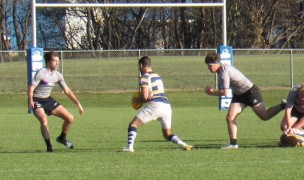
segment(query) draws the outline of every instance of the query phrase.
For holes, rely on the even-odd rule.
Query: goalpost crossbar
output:
[[[225,5],[222,3],[36,3],[35,7],[59,7],[63,8],[70,7],[93,7],[112,8],[132,8],[141,7],[154,8],[161,7],[165,8],[165,7],[169,8],[176,7],[222,7]]]

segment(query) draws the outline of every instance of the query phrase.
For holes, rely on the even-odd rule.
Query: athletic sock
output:
[[[185,143],[177,136],[173,134],[169,136],[168,139],[170,141],[181,146],[182,147],[186,146],[186,143]]]
[[[286,106],[286,103],[282,103],[280,104],[281,110],[284,110]]]
[[[65,142],[66,138],[66,133],[62,132],[61,133],[59,136],[59,139],[62,140],[64,140]]]
[[[128,145],[129,147],[133,147],[134,145],[135,139],[137,135],[137,128],[129,126],[128,131]]]
[[[52,145],[50,141],[50,139],[45,139],[45,142],[48,149],[52,149]]]
[[[237,139],[230,139],[230,144],[233,145],[237,145]]]

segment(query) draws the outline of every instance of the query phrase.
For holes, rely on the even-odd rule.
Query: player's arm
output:
[[[33,95],[34,89],[37,87],[33,85],[29,85],[28,90],[28,109],[30,112],[33,108],[34,109]]]
[[[206,94],[213,96],[228,96],[228,95],[230,91],[230,79],[229,75],[227,71],[225,71],[222,76],[219,80],[219,87],[218,89],[214,89],[210,87],[209,86],[204,89]]]
[[[284,119],[285,123],[287,126],[285,132],[286,133],[292,133],[292,130],[291,129],[293,125],[291,119],[291,114],[292,110],[294,107],[294,103],[296,100],[296,96],[297,98],[294,87],[293,89],[289,91],[287,98],[287,101],[285,106]]]
[[[132,102],[136,103],[140,103],[144,102],[144,103],[149,101],[150,99],[151,101],[151,97],[149,97],[149,91],[148,86],[142,86],[140,91],[140,95],[137,97],[132,99]]]
[[[71,91],[67,86],[63,88],[64,93],[70,98],[75,105],[77,105],[78,109],[79,109],[79,113],[82,115],[84,112],[83,108],[81,104],[76,97],[72,91]]]
[[[142,102],[146,102],[150,100],[152,98],[150,97],[149,96],[149,90],[148,86],[142,86],[141,89],[141,93],[140,97]]]
[[[291,116],[292,106],[291,108],[287,107],[288,108],[285,108],[284,120],[287,126],[287,128],[285,132],[286,133],[290,133],[292,126],[291,120]]]
[[[210,87],[205,87],[205,93],[212,96],[228,96],[229,90],[230,89],[219,89],[217,90]]]

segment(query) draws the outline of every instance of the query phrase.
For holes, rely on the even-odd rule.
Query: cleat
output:
[[[47,150],[48,153],[52,153],[53,151],[52,147],[48,147]]]
[[[190,145],[185,145],[183,148],[183,150],[188,151],[192,150],[194,147]]]
[[[129,146],[124,146],[126,147],[123,147],[122,151],[125,152],[134,152],[134,148]]]
[[[238,149],[239,148],[237,144],[235,145],[229,144],[220,148],[223,149]]]
[[[67,140],[63,140],[58,137],[56,139],[57,142],[62,144],[65,145],[66,148],[70,149],[74,149],[74,147],[72,143]]]

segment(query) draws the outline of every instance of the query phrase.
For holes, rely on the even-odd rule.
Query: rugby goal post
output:
[[[217,51],[224,59],[225,63],[232,64],[232,47],[227,46],[227,31],[226,4],[226,0],[222,0],[222,2],[216,3],[36,3],[36,0],[32,0],[32,48],[36,48],[37,44],[36,31],[36,8],[44,8],[48,7],[59,8],[85,7],[87,8],[89,7],[112,8],[137,8],[141,7],[152,8],[183,8],[187,7],[200,8],[213,8],[218,7],[222,8],[222,46],[217,47]],[[219,97],[219,109],[224,110],[228,109],[231,101],[232,95],[227,96],[229,97]],[[227,52],[231,54],[231,59],[224,58],[227,56]],[[33,74],[31,71],[27,74]],[[222,56],[223,51],[224,55]]]
[[[227,46],[227,31],[226,4],[226,0],[222,0],[222,2],[220,3],[36,3],[36,0],[32,0],[32,35],[33,41],[31,46],[36,47],[37,43],[36,38],[36,8],[44,8],[48,7],[59,8],[85,7],[90,7],[111,8],[137,8],[141,7],[154,8],[171,8],[186,7],[205,8],[218,7],[222,8],[222,40],[223,46]]]

